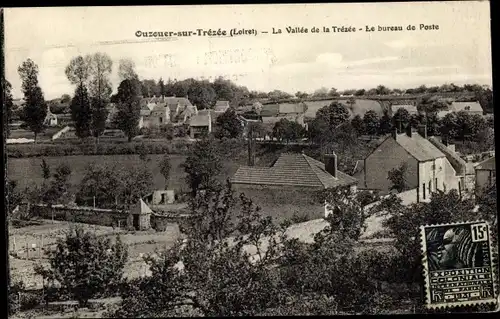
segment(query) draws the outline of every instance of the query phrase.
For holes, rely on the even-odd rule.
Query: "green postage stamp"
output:
[[[481,221],[460,223],[421,226],[421,241],[423,253],[423,260],[426,297],[426,307],[432,309],[445,307],[466,306],[497,302],[497,280],[494,270],[496,266],[493,256],[491,230],[488,223]]]

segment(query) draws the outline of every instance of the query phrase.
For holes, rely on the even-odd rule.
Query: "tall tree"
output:
[[[13,104],[12,87],[10,83],[6,80],[4,81],[5,85],[4,92],[5,92],[4,109],[4,121],[3,125],[5,134],[8,137],[10,133],[10,129],[9,125],[12,121],[12,115],[14,104]]]
[[[120,59],[119,62],[118,74],[121,81],[126,80],[138,79],[138,76],[135,70],[135,63],[130,59]]]
[[[140,107],[140,101],[138,87],[136,80],[128,80],[128,79],[121,82],[118,88],[118,112],[115,117],[114,121],[118,128],[124,132],[128,138],[128,141],[131,142],[133,137],[137,135],[139,131]]]
[[[160,96],[166,96],[167,94],[166,87],[164,82],[162,78],[160,78],[158,82],[158,84]]]
[[[211,84],[207,81],[197,81],[191,85],[188,91],[189,100],[200,109],[205,109],[212,108],[216,101],[216,93]]]
[[[99,137],[104,133],[106,126],[106,121],[108,117],[109,112],[106,108],[106,102],[98,98],[92,98],[90,99],[92,119],[91,120],[91,125],[92,135],[95,139],[96,144],[100,143],[99,142]]]
[[[72,59],[67,67],[66,66],[65,73],[71,84],[76,85],[84,85],[86,86],[90,76],[92,60],[91,56],[89,55],[84,57],[78,56]]]
[[[90,105],[90,101],[87,90],[83,82],[80,82],[77,87],[73,99],[72,99],[70,108],[71,110],[71,116],[74,123],[76,134],[79,138],[85,138],[91,135],[91,128],[92,114]]]
[[[379,129],[380,118],[376,112],[372,110],[368,110],[364,115],[363,120],[365,129],[367,134],[371,135],[375,135],[378,133]]]
[[[384,111],[384,113],[382,117],[380,118],[379,127],[379,134],[388,134],[392,132],[393,128],[392,120],[387,111]]]
[[[34,134],[35,144],[37,139],[37,135],[43,131],[45,127],[44,123],[47,115],[47,105],[44,99],[43,93],[38,83],[38,67],[30,58],[17,68],[22,81],[22,88],[24,95],[25,105],[23,109],[23,120]]]
[[[96,144],[98,143],[100,137],[104,132],[105,124],[107,117],[106,105],[109,102],[112,91],[111,83],[109,78],[112,70],[112,59],[106,54],[98,52],[86,58],[89,62],[89,82],[88,86],[91,104],[92,116],[91,126],[92,134],[95,138]]]
[[[394,128],[395,126],[398,131],[398,133],[402,133],[403,132],[405,127],[410,124],[410,120],[411,118],[410,114],[406,109],[400,108],[394,113],[393,118],[393,122]]]
[[[335,101],[330,104],[319,109],[316,113],[316,118],[320,119],[326,123],[331,130],[335,129],[338,125],[342,124],[348,121],[350,115],[348,110],[346,106],[338,102]]]
[[[352,126],[356,131],[358,135],[361,135],[365,133],[365,129],[363,119],[358,113],[351,121],[351,124]]]
[[[168,189],[168,184],[170,176],[170,172],[172,167],[170,157],[168,154],[165,154],[165,155],[159,164],[160,172],[163,176],[165,180],[165,189]]]
[[[95,53],[88,58],[90,62],[89,72],[90,76],[89,89],[90,96],[100,101],[108,102],[112,91],[111,83],[109,78],[112,71],[112,61],[110,57],[106,54],[98,52],[99,53]]]
[[[217,127],[216,136],[219,138],[227,137],[228,138],[236,138],[240,136],[243,130],[241,123],[237,116],[235,111],[233,108],[229,108],[226,112],[217,117],[216,122]]]
[[[198,190],[209,189],[214,186],[217,182],[216,178],[221,171],[222,167],[220,156],[214,139],[209,137],[201,140],[195,143],[190,150],[185,162],[182,166],[187,175],[186,178],[187,183],[190,187],[193,195],[197,194]]]

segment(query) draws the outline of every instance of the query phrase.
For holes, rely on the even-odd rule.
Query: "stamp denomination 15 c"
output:
[[[482,221],[461,223],[421,226],[421,240],[423,252],[423,261],[426,291],[426,308],[452,307],[464,305],[473,305],[497,302],[495,291],[495,278],[490,229],[488,223]]]

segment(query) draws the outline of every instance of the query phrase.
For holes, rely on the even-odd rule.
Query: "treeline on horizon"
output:
[[[142,97],[167,96],[186,97],[200,109],[213,107],[218,99],[228,101],[233,108],[251,104],[259,100],[262,104],[271,103],[313,99],[324,99],[342,97],[371,97],[396,96],[430,94],[465,94],[470,99],[474,99],[480,102],[483,108],[487,111],[493,110],[492,99],[492,91],[490,87],[484,85],[474,84],[456,85],[452,83],[439,86],[430,86],[422,85],[415,88],[402,89],[396,88],[390,88],[384,85],[379,85],[370,89],[360,89],[338,90],[334,87],[330,88],[324,87],[318,89],[313,92],[307,92],[299,91],[293,94],[278,89],[268,92],[249,90],[246,86],[242,86],[220,76],[211,81],[206,79],[197,79],[191,78],[180,80],[168,78],[166,81],[161,78],[157,80],[151,79],[139,79],[134,62],[128,59],[119,59],[118,64],[118,73],[122,83],[125,78],[135,78],[140,84],[139,92]],[[110,57],[102,53],[93,54],[99,57],[98,61],[106,62],[106,72],[100,72],[99,76],[100,80],[94,83],[104,83],[107,91],[104,97],[110,102],[118,103],[118,92],[112,89],[109,77],[112,72],[113,62]],[[47,101],[51,111],[57,114],[69,112],[69,107],[72,97],[67,93],[58,98]],[[92,61],[92,54],[87,57],[75,57],[83,61],[88,59]],[[76,80],[69,80],[74,84]],[[73,69],[77,66],[73,65]]]

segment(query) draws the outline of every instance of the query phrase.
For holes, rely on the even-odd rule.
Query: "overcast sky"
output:
[[[382,84],[392,88],[408,88],[423,84],[430,85],[475,83],[491,85],[492,78],[489,4],[486,0],[442,3],[394,3],[278,5],[199,6],[89,7],[63,8],[5,8],[5,46],[6,78],[13,86],[14,97],[21,97],[20,79],[16,68],[29,57],[39,65],[39,80],[47,100],[66,94],[73,95],[74,88],[66,78],[64,70],[72,57],[101,51],[108,54],[114,60],[114,69],[111,77],[114,91],[119,83],[117,73],[118,59],[132,58],[141,79],[204,77],[208,78],[223,75],[252,90],[270,91],[278,89],[293,93],[300,90],[310,92],[321,87],[334,87],[340,90],[354,88],[370,88]],[[259,34],[234,37],[182,37],[166,41],[146,42],[146,38],[136,38],[135,31],[173,31],[196,30],[197,28],[210,29],[255,28]],[[311,27],[352,26],[365,30],[366,26],[403,26],[404,32],[310,33]],[[309,28],[308,34],[286,34],[286,26]],[[419,31],[419,24],[439,24],[439,30]],[[272,27],[282,29],[282,34],[272,35]],[[405,31],[409,24],[416,25],[417,31]],[[214,50],[216,59],[207,58]]]

